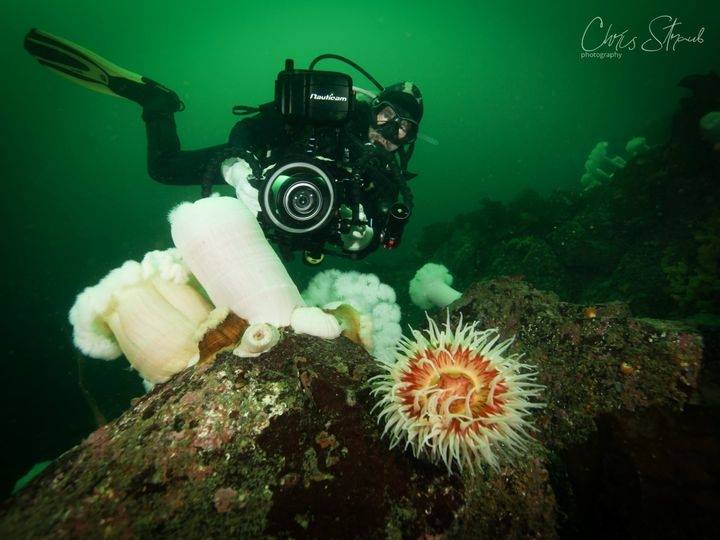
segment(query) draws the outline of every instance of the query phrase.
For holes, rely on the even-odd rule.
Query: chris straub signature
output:
[[[695,45],[704,44],[703,35],[706,27],[702,26],[693,34],[680,34],[678,27],[683,24],[676,18],[670,15],[660,15],[649,21],[646,34],[641,37],[627,28],[619,32],[613,29],[613,24],[606,24],[602,17],[598,16],[592,18],[586,26],[581,37],[581,46],[580,59],[591,58],[621,58],[624,52],[638,50],[645,53],[668,52],[675,52],[679,44],[684,43]]]

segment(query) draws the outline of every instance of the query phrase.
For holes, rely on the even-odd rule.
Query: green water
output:
[[[717,2],[592,2],[527,2],[511,7],[484,6],[479,2],[387,2],[383,3],[299,2],[134,2],[29,2],[4,2],[0,38],[3,47],[2,126],[4,255],[3,454],[2,484],[6,491],[32,464],[59,455],[93,429],[93,421],[77,388],[75,358],[66,315],[77,293],[123,261],[171,244],[165,215],[175,203],[197,197],[199,189],[164,186],[149,179],[145,167],[145,133],[136,104],[90,92],[42,69],[21,47],[25,31],[35,26],[79,43],[126,67],[160,81],[178,92],[188,109],[176,116],[184,149],[224,143],[235,119],[229,112],[234,104],[258,104],[271,100],[274,78],[288,56],[302,67],[318,54],[332,51],[354,59],[385,84],[408,79],[420,85],[426,102],[421,131],[440,143],[419,142],[409,170],[421,173],[411,184],[415,197],[415,212],[400,250],[378,253],[359,263],[325,264],[382,273],[384,265],[399,263],[424,226],[475,208],[481,196],[505,200],[529,186],[542,192],[578,186],[586,156],[595,143],[603,139],[620,152],[627,140],[640,134],[656,145],[667,140],[672,115],[684,91],[675,85],[684,76],[718,68],[720,15]],[[704,44],[680,44],[675,52],[626,52],[620,60],[579,60],[580,38],[591,18],[599,14],[617,27],[646,37],[648,20],[665,13],[677,16],[688,35],[705,26]],[[105,400],[116,412],[127,406],[129,396],[141,391],[135,378],[118,363],[103,366]],[[302,287],[311,274],[296,262],[288,266]],[[350,71],[358,85],[370,87],[361,77]],[[345,69],[330,61],[321,68]]]

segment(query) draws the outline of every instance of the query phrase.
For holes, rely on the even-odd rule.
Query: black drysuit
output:
[[[173,114],[145,110],[142,117],[145,122],[148,142],[148,172],[153,179],[162,183],[177,185],[186,185],[201,184],[207,166],[217,154],[225,149],[233,147],[250,151],[262,162],[267,151],[291,147],[294,142],[291,134],[279,113],[268,107],[260,113],[237,122],[231,131],[228,143],[196,150],[182,150],[178,136]],[[362,143],[366,143],[369,124],[370,108],[368,104],[360,102],[351,117],[349,131]],[[219,173],[215,183],[222,184],[223,180]]]

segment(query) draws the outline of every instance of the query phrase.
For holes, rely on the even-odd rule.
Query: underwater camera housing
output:
[[[385,181],[376,174],[391,175],[399,172],[394,168],[390,174],[387,163],[393,159],[392,154],[350,134],[348,127],[357,103],[352,78],[344,73],[313,70],[314,63],[324,58],[332,57],[350,64],[363,73],[381,89],[378,83],[355,63],[335,55],[323,55],[314,59],[308,70],[295,70],[293,60],[287,60],[276,78],[274,101],[259,108],[237,106],[235,110],[253,112],[268,108],[279,114],[284,122],[290,144],[280,143],[265,156],[258,156],[251,165],[253,172],[250,182],[258,191],[259,212],[258,220],[267,238],[277,245],[286,260],[291,260],[295,251],[302,251],[304,263],[319,264],[326,254],[355,259],[364,257],[381,245],[390,250],[397,246],[409,211],[398,213],[395,206],[378,204],[377,190],[370,189],[374,181],[380,185]],[[355,241],[350,233],[369,230],[362,241]]]
[[[310,123],[317,125],[335,125],[346,123],[355,104],[352,81],[349,75],[338,72],[306,70],[295,70],[293,60],[287,59],[285,65],[285,69],[279,73],[275,83],[275,106],[279,113],[289,122],[297,122]]]

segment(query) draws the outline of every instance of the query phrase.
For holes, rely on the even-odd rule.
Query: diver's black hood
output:
[[[391,103],[401,109],[412,119],[419,124],[423,116],[424,110],[422,99],[422,95],[417,85],[411,82],[400,82],[387,87],[375,98],[374,103],[378,104],[384,101]]]

